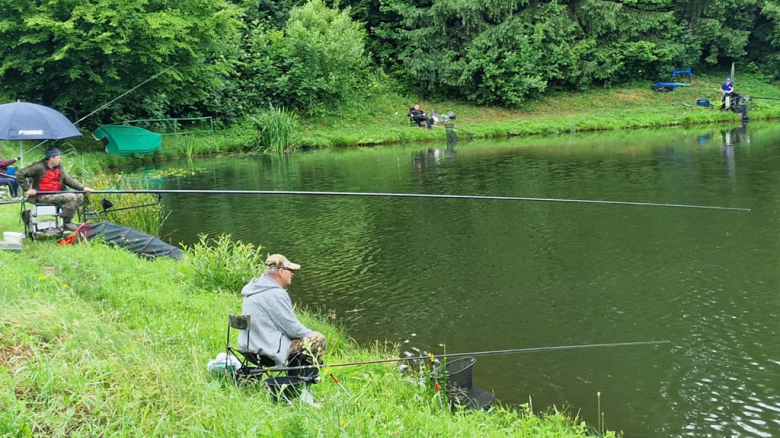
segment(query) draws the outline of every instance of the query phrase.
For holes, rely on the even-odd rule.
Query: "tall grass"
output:
[[[185,135],[176,136],[176,144],[178,151],[179,155],[188,158],[192,158],[194,152],[195,146],[195,139],[191,136]]]
[[[257,131],[253,140],[255,152],[262,152],[270,154],[280,154],[295,147],[294,139],[298,126],[294,111],[289,111],[283,107],[275,107],[271,104],[269,109],[262,112],[255,117],[249,117],[254,123]]]
[[[158,202],[157,196],[150,194],[117,194],[112,197],[113,209],[118,209],[143,205],[147,206],[113,212],[109,209],[106,214],[100,216],[119,225],[133,228],[153,236],[159,236],[164,222],[167,217],[163,204]],[[123,175],[110,175],[102,173],[95,173],[85,184],[97,190],[149,190],[148,184],[144,181],[128,179]],[[98,212],[103,211],[97,199],[102,195],[91,195],[89,199],[90,207]]]
[[[261,246],[256,247],[251,244],[243,244],[239,241],[233,241],[230,235],[223,234],[215,238],[209,239],[207,235],[200,235],[198,242],[191,246],[181,245],[188,256],[184,259],[184,267],[190,277],[201,287],[207,289],[215,289],[224,288],[225,290],[238,291],[252,278],[259,276],[263,270]]]

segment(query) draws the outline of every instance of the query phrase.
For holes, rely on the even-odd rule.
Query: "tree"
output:
[[[245,66],[242,73],[244,88],[253,98],[255,107],[264,107],[269,100],[275,105],[295,108],[309,112],[322,104],[335,105],[360,94],[365,88],[368,63],[364,53],[363,42],[366,35],[360,24],[351,20],[348,9],[341,11],[329,8],[320,0],[313,0],[303,6],[293,8],[290,12],[290,17],[283,30],[276,30],[262,23],[257,23],[249,38],[249,48],[243,60]]]
[[[753,60],[762,64],[768,72],[776,78],[780,77],[780,24],[780,3],[776,0],[765,0],[760,11],[760,15],[756,21],[754,29],[751,34],[752,41],[750,45],[750,55]]]
[[[238,9],[222,0],[63,0],[53,2],[42,2],[23,0],[8,0],[0,4],[0,90],[15,98],[75,108],[82,114],[96,108],[159,72],[175,64],[174,68],[137,91],[142,97],[120,100],[111,110],[136,115],[160,115],[189,109],[208,102],[210,87],[221,85],[221,75],[231,71],[236,54],[234,40],[241,22],[236,19]]]

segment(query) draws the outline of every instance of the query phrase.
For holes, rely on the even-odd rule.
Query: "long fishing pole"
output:
[[[307,365],[288,367],[283,367],[263,368],[261,372],[275,372],[310,369],[317,368],[330,368],[361,365],[400,362],[419,360],[431,360],[431,359],[467,357],[519,353],[576,349],[595,348],[621,347],[628,346],[654,345],[670,343],[670,341],[643,341],[639,342],[593,344],[540,347],[485,351],[461,353],[422,356],[402,358],[395,358],[375,360],[355,362],[319,365]]]
[[[161,71],[134,87],[97,109],[75,122],[74,124],[77,124],[82,121],[100,111],[123,97],[128,94],[159,76],[168,71],[176,67],[177,63],[175,63],[167,68]]]
[[[741,211],[752,211],[747,208],[679,204],[597,200],[545,198],[484,196],[468,195],[424,194],[396,193],[346,192],[302,191],[271,191],[249,190],[96,190],[90,193],[99,194],[195,194],[218,195],[288,195],[321,196],[370,197],[417,198],[450,199],[463,199],[509,201],[548,202],[617,205],[664,207],[700,209]],[[41,191],[37,193],[43,195],[65,193],[88,193],[84,191]]]
[[[175,63],[169,67],[162,71],[161,71],[139,84],[112,100],[95,110],[73,123],[75,125],[86,119],[90,117],[96,113],[106,108],[118,100],[147,83],[171,69],[178,65]],[[45,140],[21,155],[24,155],[36,149],[44,144],[50,140]]]
[[[757,99],[774,100],[780,100],[780,98],[761,97],[752,96],[746,96],[749,97],[751,99]]]

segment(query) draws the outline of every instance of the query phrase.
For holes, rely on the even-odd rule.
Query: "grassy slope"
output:
[[[411,105],[419,102],[424,110],[433,109],[442,114],[453,110],[457,115],[456,129],[460,135],[487,138],[601,130],[620,130],[636,128],[723,122],[739,122],[740,117],[732,112],[695,106],[696,100],[703,98],[716,102],[721,101],[717,90],[723,77],[698,76],[693,87],[680,87],[672,93],[656,93],[651,91],[648,83],[611,89],[591,90],[575,93],[560,93],[532,99],[522,108],[512,110],[493,107],[481,107],[450,101],[418,101],[389,91],[378,94],[357,105],[333,111],[336,115],[302,119],[297,145],[307,148],[384,144],[425,141],[442,141],[447,137],[443,129],[426,130],[409,126],[406,114]],[[68,167],[91,171],[136,161],[159,160],[191,156],[250,151],[254,130],[250,122],[235,124],[210,136],[199,135],[185,138],[169,136],[164,137],[162,151],[150,157],[129,158],[105,155],[102,144],[88,136],[63,141],[62,150],[79,150],[80,156],[68,161]],[[738,78],[736,91],[743,95],[780,98],[780,87],[765,82],[754,76],[746,75]],[[780,118],[780,101],[756,100],[748,104],[750,120]],[[18,143],[0,142],[0,153],[4,158],[18,155]],[[44,148],[40,148],[31,157],[38,160]],[[25,149],[32,147],[34,143],[28,142]]]
[[[223,349],[226,313],[241,311],[239,295],[194,289],[180,263],[169,260],[144,261],[125,251],[94,243],[58,247],[51,242],[26,243],[24,253],[1,253],[3,286],[0,295],[0,436],[372,436],[527,436],[564,437],[585,436],[583,425],[573,425],[559,413],[542,418],[520,411],[498,408],[488,413],[451,414],[442,410],[433,392],[400,375],[392,364],[333,369],[353,397],[348,397],[329,379],[314,387],[321,409],[302,404],[274,404],[259,387],[237,388],[206,373],[206,362]],[[304,311],[303,322],[324,332],[329,340],[328,363],[383,358],[392,353],[380,347],[359,349],[340,330]],[[0,206],[0,230],[19,230],[18,206]]]
[[[584,131],[625,129],[740,120],[738,114],[695,106],[695,101],[703,98],[720,103],[719,87],[724,77],[698,76],[692,87],[679,87],[672,93],[656,93],[650,90],[649,82],[613,89],[590,90],[579,93],[558,93],[531,100],[522,108],[512,110],[493,107],[478,107],[450,101],[416,101],[389,94],[360,106],[346,110],[345,114],[334,117],[303,121],[305,128],[301,138],[302,145],[315,147],[435,140],[445,139],[444,129],[427,130],[408,127],[406,113],[411,105],[419,102],[424,110],[435,109],[440,115],[453,110],[457,115],[456,129],[478,137],[516,136]],[[746,75],[736,81],[736,91],[743,95],[780,98],[780,88],[775,84],[769,84],[755,77]],[[749,117],[754,120],[780,117],[780,101],[757,100],[749,104]]]

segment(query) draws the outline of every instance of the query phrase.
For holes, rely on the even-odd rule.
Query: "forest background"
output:
[[[122,99],[84,123],[88,126],[128,119],[213,116],[224,126],[244,120],[247,115],[272,107],[283,107],[311,120],[343,117],[350,108],[364,108],[390,94],[516,109],[530,99],[553,94],[612,88],[640,80],[668,80],[672,69],[692,68],[697,71],[726,71],[736,61],[742,71],[767,82],[780,77],[780,0],[573,0],[569,1],[499,0],[94,0],[63,0],[55,2],[11,0],[0,3],[0,96],[5,102],[18,99],[54,106],[74,119],[86,114],[165,69],[176,66],[143,86],[132,99]]]

